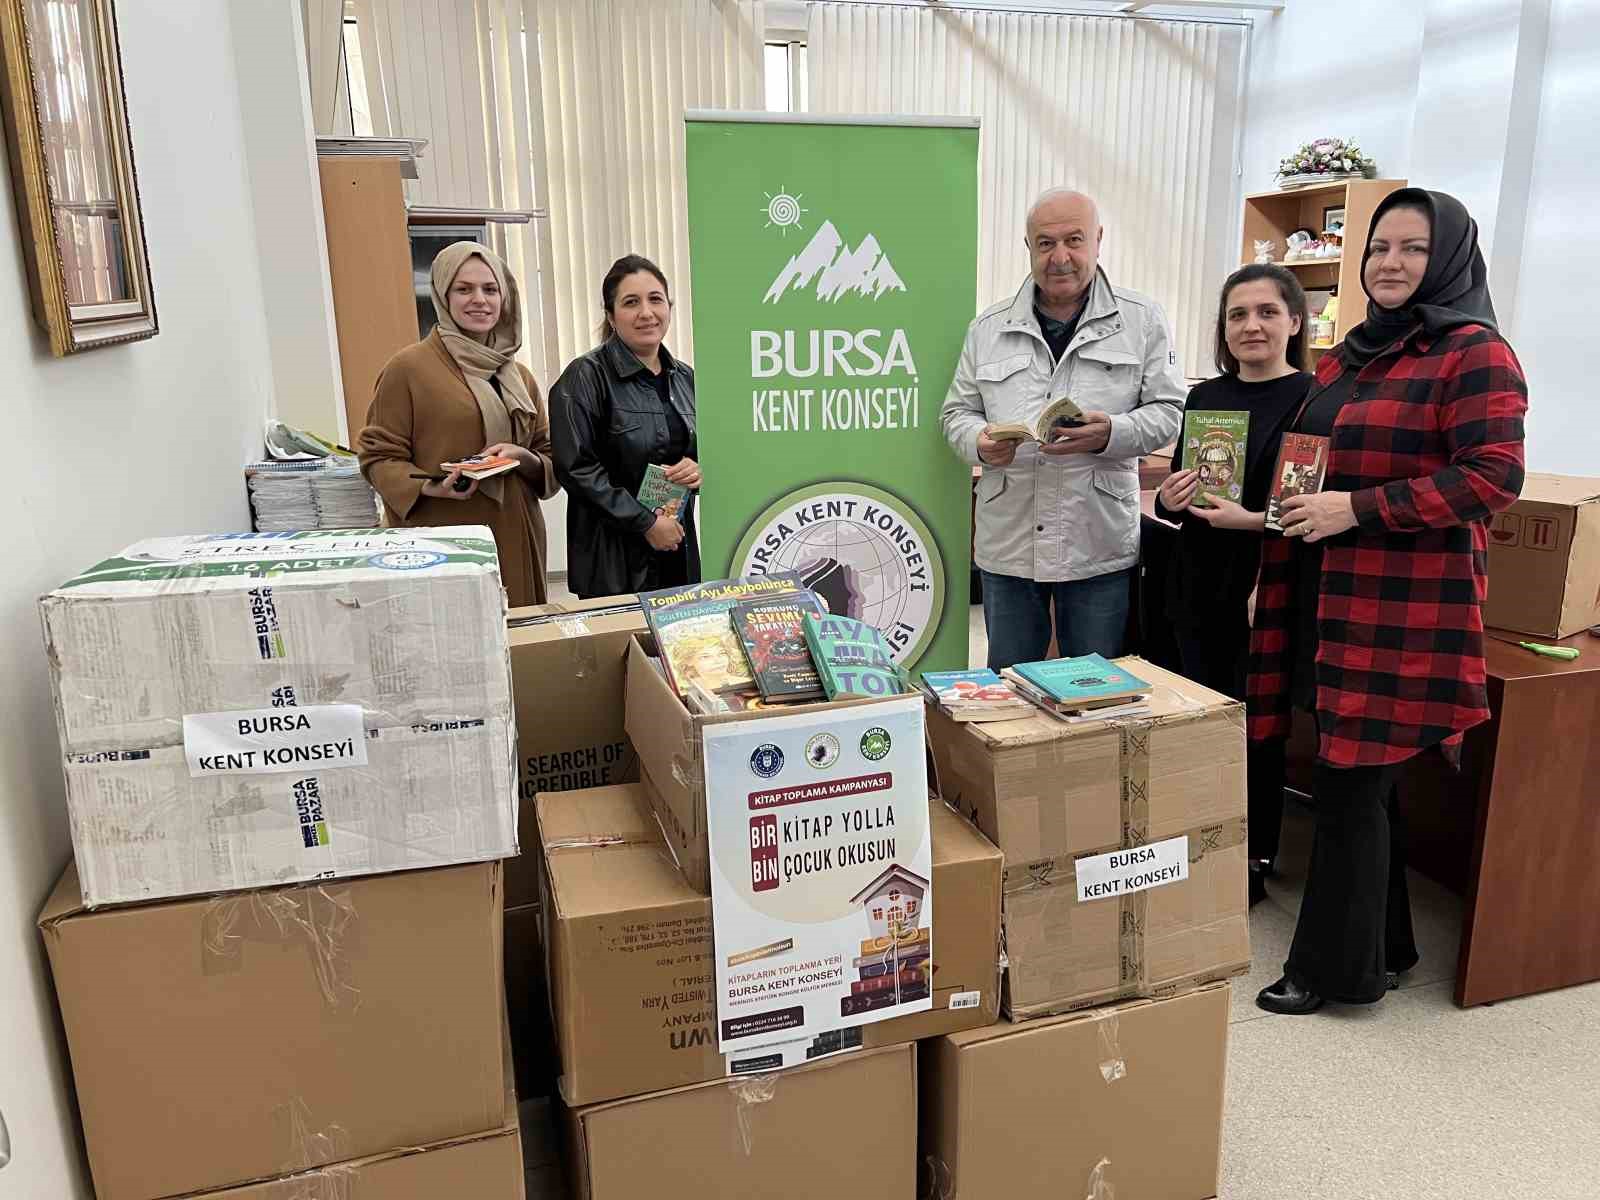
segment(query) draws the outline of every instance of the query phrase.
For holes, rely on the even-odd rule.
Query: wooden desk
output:
[[[1568,664],[1490,639],[1485,653],[1493,720],[1468,735],[1472,752],[1457,783],[1468,801],[1475,797],[1476,820],[1455,994],[1457,1005],[1467,1006],[1600,979],[1600,638],[1583,632],[1560,643],[1580,648],[1583,656]]]

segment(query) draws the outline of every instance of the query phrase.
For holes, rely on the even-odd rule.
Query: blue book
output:
[[[922,680],[924,687],[934,692],[943,691],[961,683],[968,683],[981,687],[1001,685],[1002,681],[999,675],[991,669],[980,669],[922,672]]]
[[[1068,708],[1090,707],[1146,695],[1152,690],[1150,684],[1097,654],[1019,664],[1013,670],[1026,683],[1060,706]]]

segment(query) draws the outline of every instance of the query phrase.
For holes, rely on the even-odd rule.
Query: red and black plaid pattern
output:
[[[1471,324],[1434,337],[1415,334],[1362,368],[1335,424],[1325,489],[1351,492],[1357,527],[1325,542],[1317,623],[1316,692],[1321,760],[1335,767],[1391,764],[1438,744],[1454,757],[1463,731],[1488,718],[1481,607],[1486,591],[1487,521],[1516,500],[1524,477],[1525,378],[1512,349],[1495,331]],[[1251,738],[1286,736],[1290,727],[1295,548],[1287,538],[1268,535],[1264,541],[1252,637],[1248,701]],[[1313,391],[1340,380],[1347,368],[1337,353],[1322,357]]]

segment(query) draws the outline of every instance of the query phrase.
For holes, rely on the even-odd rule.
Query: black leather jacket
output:
[[[568,586],[580,598],[633,593],[649,587],[652,550],[644,536],[655,516],[635,499],[648,462],[661,460],[670,433],[652,375],[614,334],[601,346],[571,361],[550,391],[551,433],[557,478],[569,495],[567,514]],[[673,358],[664,346],[660,351],[663,368],[668,372],[671,403],[689,426],[688,457],[698,459],[693,368]],[[691,526],[688,532],[691,578],[698,578],[698,551]]]

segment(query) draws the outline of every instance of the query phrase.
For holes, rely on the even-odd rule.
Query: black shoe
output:
[[[1285,976],[1257,994],[1256,1002],[1259,1007],[1269,1012],[1284,1015],[1303,1015],[1313,1013],[1324,1004],[1323,997],[1305,990]]]
[[[1386,982],[1388,991],[1394,991],[1399,989],[1399,973],[1394,971],[1386,971]]]
[[[1257,862],[1250,862],[1248,872],[1248,890],[1249,906],[1253,907],[1267,898],[1267,891],[1265,885],[1266,871],[1259,869]]]

